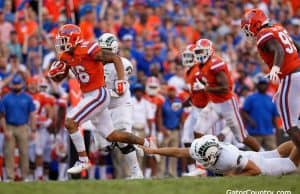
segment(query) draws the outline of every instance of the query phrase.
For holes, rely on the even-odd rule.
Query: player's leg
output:
[[[43,169],[43,154],[46,147],[47,141],[47,135],[45,131],[47,129],[40,129],[39,131],[38,129],[36,140],[36,145],[35,149],[36,155],[35,159],[36,167],[34,174],[36,180],[43,180],[43,174],[44,176]]]
[[[120,106],[117,108],[111,109],[111,115],[113,122],[114,128],[119,131],[125,131],[131,133],[132,129],[132,106],[130,105],[122,105],[124,106]],[[143,178],[143,174],[141,170],[138,162],[137,155],[135,147],[131,144],[123,143],[118,143],[117,141],[117,145],[123,155],[128,167],[129,167],[130,174],[130,178],[134,179],[137,178]]]
[[[193,127],[197,121],[197,113],[194,112],[196,111],[193,107],[192,110],[188,116],[184,123],[182,136],[181,141],[184,147],[188,148],[190,147],[192,142],[194,138],[194,133],[193,135],[194,129],[194,127]],[[195,163],[193,159],[190,158],[186,159],[186,160],[188,172],[195,170]],[[183,173],[183,177],[185,174],[187,173]]]
[[[253,137],[248,135],[247,131],[246,131],[240,114],[238,105],[237,101],[234,96],[233,98],[223,103],[222,104],[222,114],[228,126],[233,132],[238,141],[242,142],[246,145],[250,147],[252,150],[257,151],[261,150],[261,147],[257,140]]]
[[[15,177],[14,164],[14,152],[16,144],[16,140],[15,138],[14,131],[15,131],[13,126],[7,125],[7,130],[11,132],[12,136],[11,134],[10,138],[5,140],[4,147],[4,157],[5,167],[7,175],[8,181],[13,181]]]
[[[300,155],[300,130],[298,125],[297,127],[298,121],[298,119],[300,111],[300,101],[297,99],[300,95],[300,73],[295,73],[285,77],[282,81],[281,86],[280,84],[279,94],[277,97],[276,102],[280,115],[283,121],[283,126],[287,133],[290,135],[291,139],[294,143],[298,149]]]
[[[101,88],[84,94],[84,98],[80,101],[78,105],[70,110],[67,115],[66,121],[65,122],[65,126],[69,133],[72,141],[78,153],[79,159],[72,168],[68,169],[67,173],[76,174],[81,172],[81,171],[89,168],[89,162],[85,147],[84,138],[80,131],[78,130],[79,124],[83,123],[88,120],[92,119],[97,113],[102,111],[109,103],[109,96],[105,88]]]

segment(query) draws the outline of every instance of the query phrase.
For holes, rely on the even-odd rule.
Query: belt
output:
[[[26,123],[24,124],[17,124],[7,123],[7,125],[12,125],[10,126],[18,127],[26,125]]]

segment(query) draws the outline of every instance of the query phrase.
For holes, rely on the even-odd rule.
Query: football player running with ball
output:
[[[113,123],[114,129],[122,131],[126,131],[130,133],[132,132],[132,116],[133,106],[131,102],[131,96],[130,91],[128,86],[123,95],[118,95],[115,91],[115,83],[118,79],[116,70],[113,63],[109,63],[104,65],[104,71],[106,87],[109,91],[111,97],[110,104],[108,105]],[[124,156],[124,158],[129,168],[130,174],[130,179],[136,179],[143,178],[143,174],[140,168],[137,158],[135,147],[131,144],[121,143],[117,143],[116,145]],[[115,35],[108,33],[104,33],[99,37],[98,42],[99,45],[102,50],[108,50],[118,55],[119,49],[119,43]],[[125,79],[127,82],[129,77],[133,70],[133,65],[127,58],[121,57],[125,72]],[[102,144],[101,147],[106,146],[110,144],[102,138],[98,139],[105,142],[99,142]]]
[[[300,93],[300,58],[295,44],[286,30],[280,24],[272,24],[263,11],[259,9],[249,9],[242,18],[241,26],[242,30],[247,37],[255,39],[259,54],[270,69],[270,73],[268,75],[269,79],[276,82],[280,81],[280,85],[275,99],[278,110],[283,121],[284,130],[288,133],[296,146],[294,150],[294,154],[300,156],[300,130],[298,126],[298,122],[300,110],[300,103],[299,99]],[[298,148],[298,153],[296,148],[296,147]]]
[[[78,153],[79,159],[72,168],[68,169],[67,173],[76,174],[90,167],[89,160],[85,149],[83,137],[77,127],[89,119],[99,131],[101,135],[111,142],[118,142],[143,145],[149,147],[151,142],[146,139],[141,138],[125,131],[113,130],[113,125],[108,107],[110,100],[110,95],[105,87],[104,72],[104,64],[113,63],[117,73],[117,79],[115,82],[115,90],[118,95],[123,95],[126,90],[127,82],[125,81],[124,70],[121,58],[116,54],[106,49],[101,49],[97,42],[84,41],[79,27],[72,24],[66,24],[60,28],[56,36],[56,49],[59,55],[59,61],[52,64],[48,73],[49,77],[56,81],[58,81],[66,76],[69,69],[74,73],[80,84],[80,87],[83,93],[83,99],[73,108],[68,112],[65,123],[65,126],[68,131]]]

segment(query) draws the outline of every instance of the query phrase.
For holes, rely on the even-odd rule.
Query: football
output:
[[[52,80],[56,82],[60,82],[65,78],[67,77],[69,70],[70,67],[69,66],[66,62],[62,61],[53,61],[55,62],[51,63],[50,68],[48,74],[48,75]]]

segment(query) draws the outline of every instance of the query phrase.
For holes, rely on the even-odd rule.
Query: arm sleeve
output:
[[[225,72],[227,68],[227,66],[225,62],[221,60],[218,60],[214,62],[213,63],[210,68],[210,70],[214,75],[219,73],[219,72],[223,71]]]

